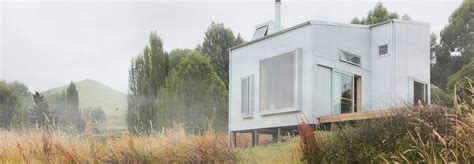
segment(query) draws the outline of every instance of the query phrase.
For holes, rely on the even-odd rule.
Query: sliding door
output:
[[[352,113],[354,110],[354,79],[352,75],[349,75],[334,71],[333,73],[332,80],[332,103],[333,105],[332,110],[332,114],[335,115],[335,114]]]

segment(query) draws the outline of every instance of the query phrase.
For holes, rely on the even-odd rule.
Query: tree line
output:
[[[128,108],[127,119],[129,130],[134,133],[147,133],[173,127],[178,124],[183,124],[190,132],[200,132],[212,129],[213,130],[226,131],[228,122],[227,114],[228,102],[228,70],[229,66],[228,59],[228,48],[243,43],[243,39],[239,35],[235,36],[231,29],[226,27],[221,23],[211,23],[206,32],[203,43],[199,45],[194,49],[175,49],[169,52],[163,51],[163,42],[156,32],[150,33],[149,42],[145,47],[142,53],[132,60],[129,73],[129,85]]]
[[[0,128],[8,130],[12,129],[19,130],[26,130],[30,128],[44,129],[49,131],[56,130],[61,130],[65,132],[78,133],[83,132],[85,127],[85,120],[89,119],[98,123],[102,123],[106,120],[104,111],[100,108],[95,108],[79,109],[79,94],[75,84],[71,82],[67,89],[58,94],[48,95],[51,103],[49,103],[45,95],[37,91],[33,95],[29,90],[26,85],[16,81],[9,83],[0,80]]]

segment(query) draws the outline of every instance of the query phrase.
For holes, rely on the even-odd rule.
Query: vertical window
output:
[[[388,45],[387,44],[379,46],[379,55],[383,55],[388,54]]]
[[[427,100],[427,86],[426,84],[415,81],[414,82],[414,105],[418,105],[419,103],[424,104],[426,104]]]
[[[260,111],[271,111],[280,109],[291,108],[297,108],[297,96],[299,92],[297,83],[298,83],[301,70],[299,66],[299,61],[297,51],[294,51],[263,60],[260,63]]]
[[[241,107],[241,114],[244,116],[251,116],[251,114],[253,111],[254,102],[253,97],[253,75],[252,75],[242,78],[242,88]]]
[[[353,97],[354,90],[354,86],[353,77],[348,75],[337,72],[333,72],[333,94],[332,92],[333,99],[333,114],[351,113],[353,112],[354,96]]]

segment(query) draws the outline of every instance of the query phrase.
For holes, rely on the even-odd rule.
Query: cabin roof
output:
[[[414,24],[426,26],[429,26],[430,24],[425,22],[413,21],[396,19],[393,19],[385,21],[376,24],[370,25],[364,25],[345,23],[334,22],[322,21],[312,20],[304,22],[288,28],[282,30],[271,34],[248,42],[229,48],[229,51],[236,49],[255,43],[275,36],[304,27],[308,25],[321,25],[334,26],[343,27],[364,28],[371,28],[386,24],[393,22],[401,23]]]

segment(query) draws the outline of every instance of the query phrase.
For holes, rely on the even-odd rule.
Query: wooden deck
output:
[[[319,119],[319,123],[321,124],[326,123],[331,123],[349,121],[370,119],[393,115],[401,111],[398,109],[384,109],[382,110],[378,110],[362,112],[349,113],[336,115],[321,116]]]

